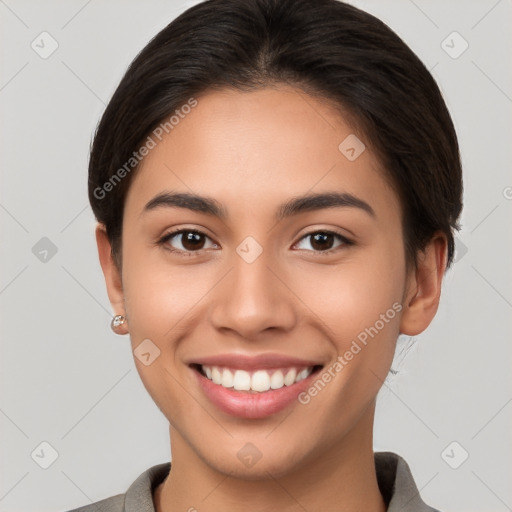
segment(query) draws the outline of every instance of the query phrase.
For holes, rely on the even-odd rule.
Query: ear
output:
[[[113,258],[111,244],[107,235],[105,226],[99,222],[95,232],[99,258],[105,280],[108,296],[115,315],[121,315],[126,316],[124,305],[124,297],[121,272],[118,268]],[[128,334],[126,320],[123,325],[118,327],[116,330],[119,334]]]
[[[408,277],[406,291],[403,303],[404,307],[400,325],[400,334],[414,336],[424,331],[432,321],[437,311],[440,299],[442,280],[446,269],[448,248],[446,235],[441,232],[436,232],[423,251],[419,252],[417,267],[411,270]]]

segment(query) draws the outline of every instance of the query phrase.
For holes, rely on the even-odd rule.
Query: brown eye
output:
[[[310,235],[311,239],[311,243],[312,247],[316,249],[321,250],[331,249],[333,245],[334,240],[334,236],[332,234],[324,233],[318,233],[314,235]]]
[[[353,243],[343,236],[341,234],[329,231],[318,231],[316,232],[309,233],[303,237],[299,243],[309,240],[309,244],[311,248],[305,247],[299,247],[299,248],[313,251],[314,252],[327,252],[347,245],[351,245]],[[334,246],[336,239],[340,242]]]
[[[196,252],[206,248],[217,247],[206,234],[199,231],[182,229],[168,234],[162,238],[161,243],[170,246],[172,251],[181,252]],[[210,241],[210,246],[206,245],[208,240]]]
[[[182,246],[187,250],[195,250],[202,249],[204,245],[204,238],[201,234],[194,232],[183,232],[179,236],[183,237],[181,239]]]

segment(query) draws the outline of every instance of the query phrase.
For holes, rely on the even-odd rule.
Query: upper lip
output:
[[[220,354],[196,358],[188,363],[207,366],[218,366],[244,370],[273,369],[292,367],[300,368],[321,365],[322,363],[312,360],[301,359],[281,354],[273,353],[266,353],[255,355],[232,354]]]

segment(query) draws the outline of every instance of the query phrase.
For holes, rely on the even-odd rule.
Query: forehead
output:
[[[142,161],[128,192],[127,206],[141,210],[150,198],[163,190],[184,191],[214,197],[222,203],[239,209],[243,202],[245,212],[254,211],[254,207],[282,201],[286,197],[330,190],[354,194],[371,201],[377,211],[382,207],[398,207],[396,196],[390,187],[378,161],[361,134],[356,134],[354,129],[332,104],[287,86],[244,92],[231,89],[211,91],[196,98],[197,104],[174,119],[174,125],[160,136],[161,140],[153,136],[156,145]]]

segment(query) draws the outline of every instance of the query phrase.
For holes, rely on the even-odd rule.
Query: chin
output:
[[[260,450],[253,444],[249,442],[240,443],[236,442],[236,446],[225,447],[219,455],[209,452],[206,457],[200,457],[214,470],[237,479],[252,481],[279,478],[294,472],[303,467],[303,460],[307,454],[298,453],[299,443],[296,449],[290,443],[286,450],[276,450],[268,445]]]

